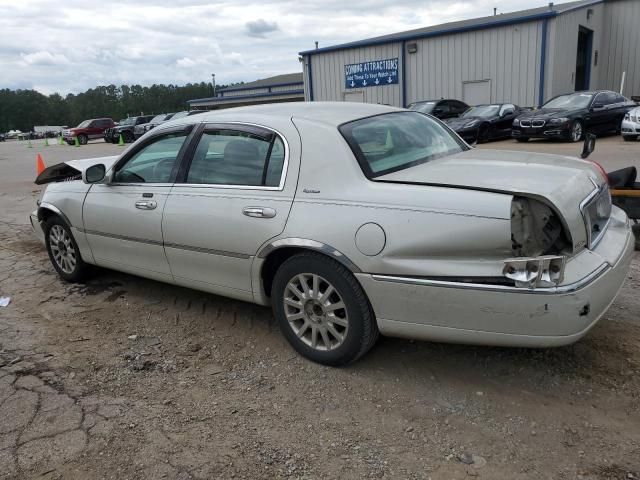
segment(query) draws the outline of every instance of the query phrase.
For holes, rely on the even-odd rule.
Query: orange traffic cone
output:
[[[40,175],[45,169],[45,165],[42,158],[40,154],[38,152],[36,160],[37,171],[37,175]]]

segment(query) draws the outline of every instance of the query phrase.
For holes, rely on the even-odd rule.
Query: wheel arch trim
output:
[[[258,254],[258,258],[264,259],[270,254],[275,251],[283,248],[292,247],[316,251],[324,254],[334,259],[342,264],[353,273],[362,273],[361,269],[345,255],[337,249],[325,243],[314,240],[294,237],[295,238],[284,238],[273,241],[262,247]]]
[[[66,215],[57,207],[49,203],[45,202],[41,202],[37,211],[39,221],[43,221],[43,211],[48,210],[59,216],[67,225],[70,229],[72,227],[72,223],[71,223]]]

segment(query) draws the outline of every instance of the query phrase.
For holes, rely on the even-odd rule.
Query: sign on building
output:
[[[391,58],[393,59],[378,60],[353,64],[345,65],[345,85],[346,89],[391,85],[399,83],[398,67],[398,58]]]

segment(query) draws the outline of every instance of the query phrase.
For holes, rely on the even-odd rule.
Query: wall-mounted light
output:
[[[418,47],[416,42],[412,42],[407,44],[407,52],[411,54],[417,53]]]
[[[592,9],[587,9],[587,21],[590,20],[590,19],[593,15],[594,14],[594,10]]]
[[[596,50],[594,56],[594,66],[597,66],[598,64],[598,50]]]

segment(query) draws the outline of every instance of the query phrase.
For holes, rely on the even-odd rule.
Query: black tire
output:
[[[105,136],[104,138],[103,136],[104,141],[107,143],[112,143],[112,142],[109,138]]]
[[[528,142],[531,139],[527,137],[517,137],[515,138],[517,142],[524,143]]]
[[[344,266],[335,260],[314,252],[305,252],[291,257],[280,266],[274,278],[271,295],[273,312],[285,337],[295,350],[303,356],[315,362],[330,366],[341,366],[353,362],[365,354],[377,341],[379,332],[373,310],[364,291],[352,273]],[[348,328],[341,344],[330,350],[317,350],[300,339],[287,319],[285,308],[285,291],[290,281],[300,274],[317,275],[328,282],[341,298],[348,320]]]
[[[88,142],[88,137],[85,135],[78,135],[78,141],[80,145],[86,145]]]
[[[44,231],[46,248],[51,262],[58,275],[67,282],[82,282],[87,276],[89,272],[89,265],[82,260],[78,246],[72,234],[70,229],[64,221],[59,216],[51,216],[45,223],[43,230]],[[51,232],[54,227],[60,227],[68,235],[70,243],[74,251],[75,265],[71,271],[64,271],[54,257],[52,250],[52,243]]]
[[[131,143],[135,141],[134,135],[130,132],[129,131],[125,131],[122,135],[123,135],[123,139],[125,143]]]
[[[623,135],[622,137],[624,141],[628,141],[628,142],[632,141],[636,141],[638,138],[637,136]]]
[[[478,127],[477,143],[480,144],[485,143],[489,141],[490,131],[490,126],[487,124],[483,124]]]

